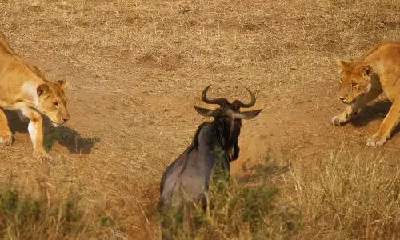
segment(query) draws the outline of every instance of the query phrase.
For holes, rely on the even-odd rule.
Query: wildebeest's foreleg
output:
[[[240,149],[238,145],[238,141],[236,141],[233,148],[233,154],[231,160],[232,161],[236,161],[234,160],[238,159]]]

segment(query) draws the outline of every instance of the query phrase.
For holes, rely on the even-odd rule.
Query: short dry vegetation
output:
[[[244,122],[239,144],[241,148],[240,158],[232,166],[233,183],[214,197],[216,207],[197,232],[196,238],[215,238],[328,239],[399,239],[398,179],[400,138],[398,132],[380,149],[364,148],[365,139],[375,132],[390,104],[383,102],[372,103],[359,118],[344,127],[329,126],[329,119],[344,108],[336,99],[337,73],[336,58],[348,59],[361,56],[367,48],[381,41],[398,40],[400,28],[400,2],[396,0],[296,0],[292,1],[252,0],[193,1],[189,0],[167,1],[125,0],[105,1],[89,0],[51,1],[0,0],[0,28],[16,51],[40,68],[51,81],[61,78],[68,80],[68,105],[71,115],[68,125],[48,132],[44,141],[54,160],[47,162],[36,161],[31,157],[32,149],[25,125],[14,118],[9,119],[16,140],[12,147],[0,147],[0,183],[6,183],[11,174],[18,194],[13,189],[2,192],[3,204],[18,196],[18,208],[1,214],[0,233],[7,238],[48,238],[156,239],[160,237],[156,211],[160,178],[166,166],[188,146],[198,125],[203,119],[196,115],[192,105],[200,104],[200,91],[211,83],[211,96],[247,99],[245,87],[251,88],[257,95],[256,107],[264,111],[254,119]],[[74,201],[73,207],[84,222],[67,220],[65,213],[67,206],[65,201],[72,191],[80,197],[77,205]],[[21,225],[18,219],[35,218],[36,201],[40,201],[40,218],[36,224]],[[273,156],[272,161],[262,167],[267,152]],[[46,186],[44,203],[40,194],[42,186]]]
[[[302,223],[303,227],[301,237],[309,239],[398,239],[400,235],[399,227],[400,221],[400,190],[400,168],[396,159],[390,159],[380,156],[373,156],[366,154],[355,155],[348,152],[338,152],[316,162],[312,169],[295,176],[298,186],[298,205],[302,212]]]
[[[296,234],[299,228],[299,223],[300,213],[292,206],[276,200],[274,196],[278,193],[278,189],[270,182],[266,180],[272,175],[260,175],[257,178],[253,176],[245,180],[247,184],[239,183],[237,180],[217,177],[218,173],[214,173],[212,184],[208,196],[206,209],[200,204],[188,204],[178,209],[164,208],[159,215],[159,219],[162,224],[165,234],[170,239],[278,239],[287,238]],[[266,162],[262,162],[257,168],[264,170],[278,167]]]
[[[228,184],[220,182],[214,185],[210,191],[210,201],[213,207],[208,214],[197,207],[186,227],[181,212],[173,216],[178,217],[178,230],[174,230],[178,239],[354,239],[399,239],[400,209],[400,167],[395,160],[380,156],[362,154],[354,155],[350,152],[342,150],[331,154],[314,162],[310,169],[296,169],[289,165],[285,166],[278,166],[272,161],[265,162],[260,159],[251,175],[243,179],[233,180]]]
[[[37,197],[33,197],[25,195],[19,190],[11,186],[3,187],[0,192],[0,235],[2,239],[83,239],[89,236],[85,233],[88,226],[85,222],[82,210],[78,208],[76,199],[67,199],[54,203],[50,203],[50,199],[47,198],[44,192]]]

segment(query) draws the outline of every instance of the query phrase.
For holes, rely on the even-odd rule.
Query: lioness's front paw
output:
[[[337,126],[343,125],[348,122],[348,119],[347,118],[342,115],[344,114],[340,114],[335,116],[331,119],[331,124]]]
[[[380,138],[374,135],[375,136],[373,136],[367,140],[366,145],[367,146],[377,147],[381,146],[385,143],[387,139],[386,137]]]
[[[0,143],[5,144],[3,145],[10,146],[12,144],[13,140],[12,135],[7,135],[5,136],[0,136]]]
[[[43,160],[51,160],[51,156],[47,154],[44,150],[38,151],[39,150],[35,150],[33,154],[33,155],[36,159]]]

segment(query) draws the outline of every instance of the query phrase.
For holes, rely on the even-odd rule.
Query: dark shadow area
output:
[[[351,124],[356,127],[360,127],[365,126],[370,122],[379,119],[383,120],[386,116],[389,111],[392,104],[390,101],[386,100],[384,101],[377,102],[371,106],[367,106],[362,112],[351,121]],[[393,136],[397,134],[400,130],[400,126],[399,125],[394,128],[394,129],[391,134],[391,136]]]
[[[242,164],[242,170],[244,174],[241,176],[237,178],[238,183],[244,184],[251,183],[256,183],[262,181],[268,180],[274,176],[281,174],[283,174],[290,170],[290,163],[288,163],[284,166],[279,166],[278,164],[271,160],[269,155],[267,155],[264,160],[255,164],[251,166],[248,166],[250,159],[246,161]]]
[[[67,148],[70,153],[77,154],[90,154],[92,149],[97,142],[100,142],[101,139],[96,137],[88,137],[90,138],[83,137],[76,131],[72,129],[67,126],[63,126],[53,127],[50,121],[47,117],[44,117],[44,142],[43,144],[46,150],[48,151],[57,143]],[[18,133],[29,134],[28,129],[29,120],[21,120],[16,111],[5,111],[9,124],[12,134]]]
[[[18,132],[19,133],[25,133],[29,134],[28,132],[28,128],[29,120],[27,119],[23,121],[20,119],[16,111],[10,111],[6,110],[3,112],[5,112],[8,122],[8,124],[13,135]]]
[[[377,119],[383,119],[386,115],[388,112],[390,108],[392,103],[391,102],[386,100],[387,101],[382,101],[376,102],[372,105],[371,106],[367,106],[362,112],[351,121],[351,124],[356,127],[366,126],[368,123]]]

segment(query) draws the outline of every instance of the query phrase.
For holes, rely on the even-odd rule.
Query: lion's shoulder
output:
[[[349,99],[350,102],[356,98],[360,94],[364,93],[366,89],[370,89],[371,87],[378,91],[383,90],[386,94],[390,96],[389,99],[400,96],[398,79],[400,78],[400,43],[396,42],[382,42],[370,48],[365,56],[349,62],[339,61],[339,65],[341,66],[340,73],[340,86],[342,99],[343,98]]]
[[[392,60],[396,60],[400,58],[400,43],[398,42],[382,42],[370,48],[368,52],[361,61],[366,62],[364,63],[372,65],[375,63],[381,61]]]
[[[387,74],[387,71],[381,71],[389,67],[393,69],[394,68],[400,70],[400,42],[382,42],[371,47],[367,53],[362,57],[352,61],[348,62],[339,61],[339,65],[342,67],[341,71],[347,73],[343,77],[353,78],[356,76],[362,76],[365,72],[366,68],[373,73],[381,75]]]
[[[63,98],[60,93],[60,91],[55,90],[55,88],[59,86],[48,82],[43,74],[38,67],[21,59],[13,50],[2,33],[0,33],[0,93],[2,93],[0,99],[3,104],[12,104],[16,99],[23,102],[27,99],[32,99],[28,95],[36,95],[36,87],[42,84],[51,85],[51,88],[56,91],[52,91],[52,96],[59,98]],[[53,98],[49,98],[50,101]]]

